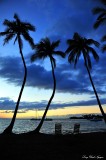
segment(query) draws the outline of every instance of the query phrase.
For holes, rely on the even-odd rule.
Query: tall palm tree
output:
[[[96,7],[92,10],[93,14],[97,14],[98,16],[95,23],[94,24],[94,28],[97,29],[98,27],[106,22],[106,0],[100,0],[104,6],[105,7]]]
[[[92,45],[96,45],[94,46],[99,47],[99,43],[96,41],[92,39],[87,39],[83,37],[81,37],[78,33],[74,33],[74,35],[72,39],[67,40],[67,44],[69,45],[66,51],[66,53],[69,53],[68,60],[71,64],[73,62],[75,66],[76,66],[76,65],[78,61],[80,56],[82,55],[84,59],[85,66],[87,70],[91,84],[95,94],[97,101],[98,104],[101,112],[103,116],[105,122],[106,124],[106,116],[102,107],[95,87],[90,73],[90,70],[92,67],[90,56],[90,54],[92,54],[95,60],[98,61],[99,59],[99,57],[95,50],[90,46]]]
[[[56,66],[56,61],[54,57],[52,56],[55,55],[60,56],[64,58],[65,56],[65,54],[63,52],[59,51],[55,51],[55,47],[56,48],[58,47],[60,42],[59,40],[54,42],[50,42],[49,38],[44,38],[46,39],[42,39],[36,46],[35,44],[35,53],[31,56],[31,60],[32,62],[36,60],[37,59],[44,59],[48,57],[50,60],[51,65],[52,69],[53,83],[54,83],[53,90],[52,94],[49,100],[44,113],[42,118],[39,124],[35,130],[34,131],[34,132],[39,133],[40,130],[42,126],[48,110],[53,98],[55,94],[56,86],[56,80],[54,70]]]
[[[19,95],[16,105],[14,113],[10,124],[4,131],[4,133],[8,133],[8,134],[12,133],[12,131],[16,117],[20,101],[22,94],[26,81],[27,74],[27,70],[24,58],[22,51],[23,46],[22,37],[27,41],[28,41],[31,47],[34,47],[34,43],[32,38],[30,37],[29,32],[30,31],[35,31],[35,27],[29,23],[27,22],[22,22],[19,18],[17,14],[14,14],[14,19],[16,20],[11,21],[6,19],[3,24],[7,27],[6,28],[4,32],[0,32],[0,36],[5,36],[4,41],[4,45],[10,41],[11,39],[15,37],[14,44],[15,44],[17,40],[19,47],[19,49],[20,53],[24,67],[25,73],[24,72],[24,77],[21,89]]]

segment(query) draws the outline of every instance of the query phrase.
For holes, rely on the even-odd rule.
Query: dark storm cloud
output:
[[[74,77],[75,74],[74,71],[69,71],[67,72],[69,65],[66,65],[65,69],[63,71],[62,69],[64,66],[56,69],[55,71],[57,82],[57,91],[62,92],[76,93],[76,91],[78,95],[78,93],[82,93],[82,86],[83,84],[83,92],[88,92],[87,85],[88,84],[84,83],[82,84],[80,78],[82,79],[82,76],[80,76],[78,80],[77,77]],[[2,60],[0,64],[1,64],[0,75],[1,77],[6,79],[8,83],[13,83],[16,85],[21,85],[22,83],[23,73],[24,75],[23,67],[21,63],[19,63],[19,58],[13,57],[15,58],[7,57],[3,59],[1,58]],[[28,70],[28,76],[26,86],[41,88],[46,89],[52,89],[53,86],[52,77],[51,71],[47,71],[46,69],[39,65],[34,64],[27,66]],[[78,75],[79,76],[79,73],[77,73]],[[84,76],[86,79],[85,75]],[[15,63],[16,61],[16,65]]]
[[[1,78],[6,78],[8,82],[13,83],[17,84],[15,85],[20,85],[21,82],[23,77],[24,72],[22,64],[21,59],[17,57],[10,57],[6,56],[8,57],[0,57],[1,58],[0,63],[0,72]]]
[[[67,64],[69,63],[65,64],[64,63],[58,66],[58,63],[57,65],[57,69],[56,67],[55,72],[57,83],[57,92],[61,92],[66,93],[64,92],[75,94],[80,94],[84,93],[93,94],[92,88],[90,83],[88,75],[82,60],[81,58],[76,68],[75,70],[73,66],[74,65]],[[17,86],[21,86],[23,84],[22,83],[24,72],[23,66],[21,62],[20,58],[16,57],[0,57],[1,61],[0,62],[0,77],[5,79],[8,83],[12,83]],[[53,87],[53,82],[51,70],[46,70],[43,66],[37,65],[34,63],[29,65],[27,65],[28,71],[28,75],[27,79],[26,86],[39,88],[44,89],[52,89]],[[106,68],[104,64],[105,64],[105,59],[106,58],[102,57],[101,62],[97,63],[99,64],[93,63],[93,69],[91,73],[95,84],[97,88],[98,93],[103,94],[106,92],[105,83],[106,76],[105,73]]]

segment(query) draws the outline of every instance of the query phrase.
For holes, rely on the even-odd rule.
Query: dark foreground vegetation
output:
[[[73,135],[75,134],[67,135],[54,135],[38,134],[34,134],[30,133],[17,135],[13,134],[9,135],[0,134],[0,159],[3,160],[16,160],[14,159],[23,160],[71,160],[90,159],[91,159],[91,157],[94,159],[105,159],[106,157],[106,150],[105,152],[106,146],[106,133],[102,132],[101,133],[98,132],[94,133],[87,133],[79,134]]]

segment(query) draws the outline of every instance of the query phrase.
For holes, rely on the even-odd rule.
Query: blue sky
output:
[[[73,37],[74,32],[77,32],[83,36],[87,38],[92,38],[100,42],[100,40],[105,30],[104,25],[96,30],[93,29],[93,25],[97,17],[92,14],[92,9],[96,6],[101,6],[99,0],[59,0],[7,0],[1,0],[0,3],[0,27],[0,31],[3,31],[5,27],[2,24],[5,19],[13,20],[14,13],[18,14],[21,20],[30,22],[32,24],[36,27],[36,32],[31,33],[35,43],[39,42],[41,38],[49,37],[52,40],[56,40],[61,39],[61,43],[58,49],[65,51],[67,47],[66,40]],[[76,68],[73,67],[73,65],[68,64],[67,58],[64,59],[56,57],[57,66],[55,72],[57,83],[57,87],[56,94],[51,105],[50,109],[73,108],[90,107],[95,106],[95,112],[98,107],[86,70],[82,59],[80,58],[79,62]],[[44,110],[47,103],[51,95],[52,91],[53,84],[52,80],[51,67],[48,59],[43,61],[43,60],[37,61],[31,64],[30,59],[33,52],[30,47],[28,43],[24,41],[23,51],[26,63],[28,69],[28,73],[27,82],[23,94],[20,105],[20,110],[26,113],[26,111],[35,109]],[[0,109],[2,113],[12,112],[15,106],[22,82],[23,76],[24,71],[18,48],[18,44],[14,45],[12,40],[9,44],[3,46],[3,38],[0,37],[0,102]],[[97,50],[100,60],[97,64],[91,57],[93,66],[91,72],[93,80],[101,101],[105,110],[106,99],[105,101],[106,87],[106,76],[105,72],[106,68],[106,54],[102,54],[100,48]],[[83,113],[82,109],[80,112]]]

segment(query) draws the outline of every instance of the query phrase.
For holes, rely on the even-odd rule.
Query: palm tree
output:
[[[92,10],[93,14],[97,14],[98,16],[95,23],[94,24],[94,28],[97,29],[102,23],[103,25],[105,21],[106,23],[106,0],[100,0],[105,7],[96,7]]]
[[[66,53],[69,53],[68,60],[71,64],[73,62],[75,66],[76,66],[76,65],[78,61],[80,56],[82,55],[84,59],[85,66],[87,70],[91,84],[95,94],[97,101],[98,104],[101,112],[103,116],[105,122],[106,124],[106,116],[102,107],[95,87],[90,73],[90,70],[92,67],[90,56],[89,54],[92,54],[95,60],[98,61],[99,59],[99,57],[95,50],[90,46],[92,45],[96,45],[94,46],[99,47],[99,43],[96,41],[92,39],[87,39],[83,37],[81,37],[78,33],[74,33],[74,35],[72,39],[67,40],[67,44],[69,45],[66,51]]]
[[[52,56],[55,55],[60,56],[64,58],[65,56],[65,54],[63,52],[59,51],[55,51],[55,47],[56,48],[59,46],[60,40],[56,41],[51,43],[49,39],[50,38],[44,38],[46,39],[42,39],[36,46],[35,44],[35,53],[31,56],[31,60],[32,62],[36,60],[37,59],[44,59],[48,57],[50,60],[51,65],[52,69],[53,83],[54,81],[53,91],[51,96],[46,107],[45,111],[41,120],[39,124],[35,130],[34,131],[35,133],[39,133],[40,130],[42,126],[48,110],[53,98],[55,94],[56,86],[56,80],[54,70],[56,66],[56,61],[54,57]]]
[[[24,58],[22,51],[23,44],[22,40],[22,36],[26,41],[28,41],[31,47],[34,47],[34,43],[32,38],[30,37],[29,32],[30,31],[35,31],[35,27],[29,23],[27,22],[22,22],[19,18],[17,14],[14,14],[14,19],[16,20],[12,21],[6,19],[3,24],[7,27],[6,28],[4,32],[0,32],[0,36],[5,36],[4,41],[4,45],[10,41],[11,39],[15,37],[14,43],[15,45],[16,41],[18,41],[19,49],[22,60],[23,61],[24,69],[25,70],[23,82],[19,95],[16,105],[14,113],[10,124],[4,131],[4,133],[8,133],[8,134],[12,133],[12,131],[16,117],[20,101],[22,94],[26,81],[27,74],[27,70]]]

